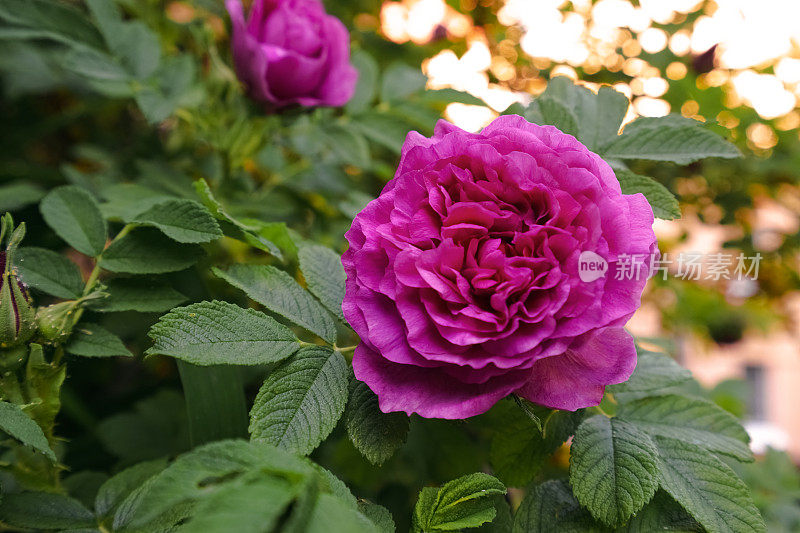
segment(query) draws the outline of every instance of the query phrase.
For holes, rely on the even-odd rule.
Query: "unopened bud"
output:
[[[16,273],[13,269],[13,254],[25,234],[25,227],[23,223],[14,230],[12,218],[8,214],[2,218],[2,230],[0,234],[0,247],[9,233],[8,242],[4,249],[0,249],[0,349],[19,345],[29,340],[36,331],[35,318],[35,312],[25,286],[18,278]]]

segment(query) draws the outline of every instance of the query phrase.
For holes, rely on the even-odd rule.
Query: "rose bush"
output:
[[[396,176],[356,218],[346,236],[350,246],[342,259],[348,277],[343,312],[362,340],[353,357],[354,374],[378,395],[381,409],[452,419],[478,415],[511,392],[547,407],[572,410],[600,403],[605,385],[626,381],[636,365],[635,341],[622,328],[639,306],[652,252],[656,252],[652,209],[642,194],[623,195],[612,168],[575,139],[552,126],[540,126],[513,115],[500,117],[478,134],[471,134],[441,120],[430,140],[413,131],[406,139]],[[577,260],[582,251],[592,251],[609,262],[609,274],[588,283],[580,279]],[[618,279],[613,273],[617,262],[631,256],[642,256],[639,271]]]
[[[342,106],[353,96],[358,75],[349,58],[349,33],[340,20],[327,14],[319,0],[255,0],[247,21],[240,0],[227,0],[226,5],[231,17],[233,31],[231,44],[236,72],[253,99],[273,107],[282,107],[294,104],[305,106]]]

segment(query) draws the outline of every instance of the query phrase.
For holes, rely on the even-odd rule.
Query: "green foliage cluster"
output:
[[[2,349],[0,383],[0,524],[8,528],[71,531],[332,531],[336,532],[447,531],[679,531],[742,532],[767,530],[756,504],[773,524],[789,511],[763,503],[741,479],[754,480],[759,472],[737,464],[752,460],[746,433],[735,417],[701,396],[688,373],[666,355],[643,351],[630,381],[609,388],[601,407],[571,413],[506,398],[482,416],[456,423],[380,412],[377,397],[351,374],[350,359],[358,340],[341,313],[345,276],[340,262],[341,236],[353,216],[392,174],[404,136],[413,128],[428,134],[447,102],[481,103],[456,90],[429,91],[418,69],[383,51],[368,36],[357,35],[353,61],[361,74],[355,98],[342,109],[292,110],[269,117],[245,99],[209,21],[223,13],[215,2],[193,1],[196,19],[180,24],[164,18],[160,1],[90,0],[80,7],[56,0],[13,0],[0,5],[0,38],[11,46],[0,65],[10,109],[4,109],[20,134],[0,149],[5,172],[0,189],[0,207],[27,221],[29,233],[7,268],[32,290],[36,317],[31,339]],[[659,218],[679,217],[677,199],[659,180],[634,171],[632,161],[646,160],[684,164],[710,157],[737,158],[738,150],[698,122],[675,117],[637,120],[617,135],[629,102],[608,87],[595,94],[558,77],[532,105],[509,110],[572,133],[613,165],[625,193],[644,193]],[[47,158],[29,156],[47,145]],[[64,112],[49,108],[63,98]]]

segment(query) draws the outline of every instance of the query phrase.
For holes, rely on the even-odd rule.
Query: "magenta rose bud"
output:
[[[319,0],[254,0],[249,16],[246,21],[241,0],[226,0],[226,6],[232,21],[232,50],[236,72],[253,99],[273,107],[282,107],[294,104],[305,106],[342,106],[353,96],[358,75],[357,70],[350,64],[349,33],[340,20],[327,14]]]
[[[402,411],[432,418],[460,419],[480,414],[511,392],[550,408],[573,410],[599,404],[606,385],[626,381],[637,363],[633,338],[622,328],[639,306],[653,254],[657,253],[652,210],[642,194],[623,195],[612,168],[578,141],[554,127],[533,124],[518,116],[502,116],[475,135],[440,120],[430,140],[413,131],[406,138],[398,171],[379,196],[357,215],[346,235],[350,247],[342,259],[347,275],[343,314],[362,339],[353,356],[354,374],[377,394],[382,412]],[[578,264],[583,251],[594,267]]]

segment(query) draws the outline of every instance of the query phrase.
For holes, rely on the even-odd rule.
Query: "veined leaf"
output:
[[[265,314],[251,309],[244,309],[233,304],[217,301],[208,301],[174,309],[165,315],[153,326],[148,334],[154,341],[154,346],[147,350],[146,354],[158,354],[171,356],[198,365],[232,364],[237,365],[253,365],[271,363],[284,359],[299,349],[300,343],[290,330]]]
[[[285,272],[274,267],[265,265],[237,264],[224,271],[214,268],[215,274],[232,285],[244,291],[249,297],[275,313],[284,317],[321,337],[331,344],[336,341],[336,325],[328,312],[316,299]]]
[[[180,244],[165,236],[157,230],[150,228],[138,228],[110,245],[104,252],[100,263],[102,267],[109,271],[136,274],[158,274],[183,270],[193,265],[204,253],[200,246],[189,244]]]
[[[217,508],[228,508],[243,512],[246,508],[237,508],[236,500],[244,496],[242,484],[249,485],[258,492],[268,484],[284,488],[295,494],[309,484],[314,475],[313,469],[301,460],[268,445],[240,440],[226,440],[204,445],[182,455],[160,473],[151,478],[128,496],[116,510],[113,525],[115,531],[124,529],[154,531],[150,524],[178,508],[188,511],[187,506],[193,507],[193,512],[173,517],[175,522],[188,517],[197,517],[194,511],[207,509],[216,502]],[[262,491],[260,505],[265,508],[269,503]],[[252,509],[253,503],[248,498],[250,511],[259,512]],[[208,516],[203,513],[206,517],[200,523],[207,523]]]
[[[493,520],[496,514],[493,496],[506,494],[506,488],[499,480],[487,474],[475,473],[458,478],[447,483],[440,488],[426,487],[421,491],[414,510],[413,523],[413,530],[419,532],[458,531],[464,528],[476,527]]]
[[[95,526],[94,515],[78,501],[65,495],[43,492],[6,493],[0,501],[0,521],[9,525],[27,529],[44,530],[74,530],[82,528],[90,528]]]
[[[616,138],[621,124],[626,114],[629,102],[626,96],[609,86],[602,86],[596,94],[586,87],[574,84],[570,79],[562,76],[557,76],[549,81],[547,88],[540,100],[556,100],[572,113],[576,122],[576,137],[591,150],[596,151],[602,146]]]
[[[86,323],[81,323],[76,327],[67,344],[64,349],[71,354],[86,357],[110,357],[117,356],[132,357],[133,355],[125,346],[119,337],[100,326],[96,324]]]
[[[283,261],[283,257],[279,247],[267,238],[259,234],[259,228],[249,226],[228,214],[222,205],[214,196],[208,184],[203,178],[194,182],[194,187],[203,204],[217,220],[228,223],[233,231],[233,235],[227,228],[225,234],[232,237],[247,243],[257,248],[267,252],[279,259]]]
[[[518,408],[513,405],[516,416],[497,429],[492,439],[490,453],[490,461],[498,477],[509,486],[523,487],[529,483],[550,457],[574,432],[582,416],[582,412],[554,411],[538,406],[533,406],[534,413],[543,423],[542,431],[538,430],[528,415],[518,412]]]
[[[130,222],[140,213],[148,210],[158,204],[175,199],[161,192],[155,191],[138,184],[126,183],[109,186],[103,189],[102,195],[106,201],[99,206],[105,218],[116,219],[126,222]]]
[[[76,299],[82,294],[84,283],[77,265],[62,255],[47,249],[32,247],[18,248],[14,256],[15,266],[23,282],[36,289],[59,298],[70,299]]]
[[[563,132],[577,137],[579,130],[578,121],[574,113],[565,105],[553,98],[542,97],[535,101],[534,105],[538,105],[544,123],[555,126]]]
[[[613,527],[624,522],[641,509],[653,496],[658,486],[658,455],[654,444],[649,436],[632,425],[616,418],[609,418],[603,415],[596,415],[583,421],[576,431],[570,454],[570,481],[577,499],[597,519]]]
[[[358,502],[359,511],[377,526],[379,533],[395,533],[396,529],[394,520],[390,512],[383,506],[362,500]]]
[[[402,413],[382,413],[378,406],[378,398],[365,383],[351,379],[350,396],[345,413],[347,432],[353,444],[371,463],[379,465],[392,456],[405,440],[409,426],[409,417]]]
[[[99,255],[105,246],[107,234],[107,225],[94,198],[85,190],[75,186],[63,186],[52,190],[42,201],[40,205],[40,210],[45,221],[55,233],[71,246],[82,253],[93,257]]]
[[[0,429],[15,439],[37,451],[41,452],[51,460],[56,462],[56,457],[39,425],[32,419],[17,405],[7,402],[0,402]]]
[[[645,395],[659,391],[669,387],[681,384],[691,380],[691,373],[679,364],[671,357],[665,354],[638,349],[638,358],[636,368],[628,381],[606,387],[607,391],[616,395]]]
[[[645,398],[632,402],[622,404],[618,413],[619,418],[631,423],[640,429],[654,436],[668,437],[692,443],[703,448],[745,461],[752,460],[752,454],[747,445],[749,438],[746,432],[735,417],[715,404],[705,400],[674,395],[665,395]]]
[[[550,480],[531,488],[526,495],[515,515],[513,533],[550,533],[554,532],[565,533],[605,533],[605,529],[593,521],[591,515],[579,505],[566,482],[561,480]]]
[[[344,321],[342,307],[345,291],[345,274],[339,254],[322,245],[304,245],[299,251],[300,268],[308,284],[309,289],[322,303],[325,307],[341,320]]]
[[[170,284],[163,280],[138,277],[132,278],[118,278],[110,280],[107,284],[105,290],[109,295],[105,298],[100,300],[91,308],[95,311],[104,312],[114,312],[135,311],[149,313],[155,313],[167,311],[186,301],[186,297],[174,289]]]
[[[212,241],[222,236],[219,225],[204,206],[191,200],[181,199],[175,199],[159,203],[136,215],[132,221],[136,223],[154,226],[172,239],[182,243],[203,243]]]
[[[306,347],[271,372],[260,389],[251,411],[250,433],[253,440],[266,442],[304,456],[311,452],[333,429],[344,411],[347,398],[349,374],[347,364],[342,355],[328,347]]]
[[[660,457],[660,485],[710,533],[766,532],[766,526],[751,498],[748,488],[736,475],[732,469],[711,453],[687,441],[661,437],[655,437]]]
[[[100,487],[95,499],[95,511],[100,518],[104,519],[113,515],[117,508],[128,495],[148,480],[163,470],[166,466],[166,461],[161,459],[139,463],[120,472],[109,479]]]
[[[619,181],[623,194],[629,194],[642,193],[652,207],[655,217],[668,220],[680,218],[681,214],[678,201],[674,195],[664,186],[652,178],[635,174],[629,171],[617,169],[615,173]]]
[[[679,533],[694,533],[702,530],[698,523],[675,501],[664,490],[658,490],[654,498],[625,525],[616,529],[614,533],[650,533],[657,531]]]
[[[680,164],[686,164],[709,157],[733,158],[740,157],[740,153],[734,145],[712,131],[704,129],[700,123],[696,121],[692,124],[686,121],[669,117],[660,121],[656,119],[648,119],[642,124],[637,124],[638,120],[627,126],[623,134],[604,146],[600,152],[603,157],[615,159],[643,159],[674,162]]]

